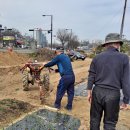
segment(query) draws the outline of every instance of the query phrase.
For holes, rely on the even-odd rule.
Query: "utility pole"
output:
[[[2,34],[1,36],[2,25],[0,23],[0,43],[2,40]]]
[[[127,2],[127,0],[125,0],[125,4],[124,7],[122,20],[120,32],[120,36],[122,39],[123,33],[124,23],[126,10]]]
[[[51,18],[51,30],[50,28],[49,33],[51,33],[51,49],[52,51],[52,46],[53,40],[52,42],[53,38],[53,15],[41,15],[44,16],[50,16]]]
[[[53,15],[51,15],[51,51],[52,49],[52,43],[53,31]]]
[[[71,32],[69,37],[68,46],[68,50],[69,48],[69,43],[71,42],[72,36],[72,29],[67,29],[69,28],[65,29],[66,30],[70,30]]]

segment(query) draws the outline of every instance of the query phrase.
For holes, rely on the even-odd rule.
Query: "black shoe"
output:
[[[57,109],[60,110],[60,107],[58,107],[55,106],[53,107]]]
[[[33,85],[34,85],[34,79],[33,81],[32,79],[30,83]]]
[[[63,108],[69,111],[73,110],[71,109],[73,108],[69,108],[66,106]]]
[[[23,88],[23,91],[29,91],[29,88]]]
[[[61,107],[54,104],[53,107],[59,110],[60,110]]]

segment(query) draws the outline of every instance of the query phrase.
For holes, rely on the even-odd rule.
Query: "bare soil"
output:
[[[19,70],[20,66],[28,60],[28,56],[12,53],[11,54],[5,53],[0,53],[0,100],[7,99],[15,99],[29,103],[37,108],[44,106],[42,105],[40,105],[39,94],[39,87],[38,89],[37,85],[33,86],[30,86],[30,91],[23,91],[22,82],[22,75],[20,71]],[[71,112],[64,110],[64,106],[65,106],[67,101],[67,97],[65,95],[62,101],[62,106],[61,111],[74,116],[75,117],[79,118],[81,121],[81,125],[80,130],[89,130],[89,117],[90,105],[88,102],[86,97],[76,97],[74,98],[73,109]],[[72,63],[76,77],[76,83],[74,84],[77,84],[81,82],[86,82],[87,80],[88,71],[90,63],[91,63],[91,59],[88,58],[84,61],[79,60],[72,62]],[[59,74],[53,73],[54,72],[50,73],[51,85],[52,85],[54,89],[53,91],[48,98],[46,102],[46,105],[50,106],[54,106],[53,105],[55,98],[57,85],[60,78]],[[124,125],[130,128],[130,110],[121,110],[120,115],[119,121],[118,125]],[[2,126],[9,123],[9,121],[3,123],[3,119],[1,119],[0,122],[1,122],[0,126]],[[11,114],[6,111],[6,113],[8,113],[3,117],[5,118],[6,115],[9,116]],[[6,58],[9,60],[8,61],[4,59],[2,58]],[[17,116],[13,117],[15,118],[15,119],[19,117]],[[120,129],[118,130],[122,130],[124,129]],[[1,109],[1,105],[0,107]]]
[[[14,65],[25,64],[23,63],[28,62],[26,61],[30,58],[28,56],[23,54],[19,54],[15,52],[11,52],[7,51],[8,52],[0,52],[0,66],[7,66]]]
[[[30,111],[34,110],[35,107],[31,105],[28,103],[14,99],[4,99],[0,101],[0,126],[2,127],[6,125],[7,123],[11,123],[12,121],[13,120],[19,117],[25,113],[29,112]]]

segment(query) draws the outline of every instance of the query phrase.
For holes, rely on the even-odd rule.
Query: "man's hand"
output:
[[[52,73],[50,72],[54,72],[56,71],[52,68],[48,67],[49,72]]]
[[[121,110],[127,110],[128,108],[128,104],[122,103],[120,107]]]
[[[88,90],[88,94],[87,98],[89,102],[90,104],[92,100],[92,90]]]
[[[47,62],[42,62],[43,67],[46,63]]]
[[[55,73],[58,73],[60,71],[57,69],[55,69]]]

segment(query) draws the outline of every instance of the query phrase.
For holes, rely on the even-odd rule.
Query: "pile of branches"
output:
[[[37,52],[33,54],[33,58],[37,59],[39,61],[48,61],[52,59],[52,57],[53,59],[55,55],[55,51],[44,48],[41,48],[40,50],[39,48]]]

